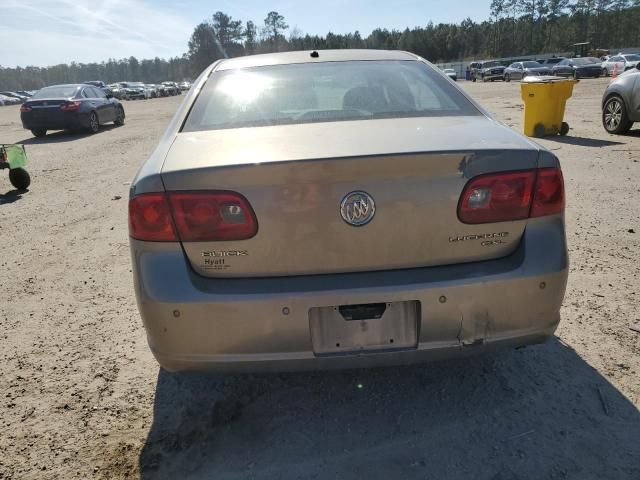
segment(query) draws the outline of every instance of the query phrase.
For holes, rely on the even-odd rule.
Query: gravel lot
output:
[[[639,217],[640,129],[627,136],[607,136],[600,124],[600,98],[608,79],[581,81],[569,103],[566,117],[572,128],[569,135],[540,141],[562,159],[568,195],[567,219],[571,272],[558,336],[543,345],[482,357],[403,368],[256,376],[171,375],[160,370],[148,350],[133,296],[126,223],[128,187],[142,161],[148,156],[179,103],[180,97],[126,103],[127,124],[120,128],[109,127],[95,135],[56,133],[37,140],[20,127],[18,107],[0,107],[0,143],[26,143],[33,180],[29,193],[12,192],[5,170],[0,172],[0,238],[4,249],[0,261],[0,479],[241,478],[354,478],[601,479],[640,479],[640,334],[629,327],[640,326],[640,222]],[[522,109],[518,83],[467,84],[463,87],[501,120],[519,131]]]

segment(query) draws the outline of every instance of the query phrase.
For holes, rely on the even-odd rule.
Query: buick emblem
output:
[[[371,221],[375,214],[375,203],[373,199],[368,193],[361,191],[355,191],[346,195],[343,199],[340,206],[340,212],[344,221],[349,224],[355,226],[361,226],[365,225]]]

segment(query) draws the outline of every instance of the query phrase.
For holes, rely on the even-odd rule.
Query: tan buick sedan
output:
[[[150,347],[161,365],[168,370],[210,369],[220,371],[242,371],[338,368],[410,363],[541,342],[555,331],[567,280],[563,177],[556,156],[496,121],[434,66],[413,54],[396,51],[342,50],[282,53],[221,60],[210,66],[196,81],[151,157],[145,162],[131,187],[129,222],[135,288]]]

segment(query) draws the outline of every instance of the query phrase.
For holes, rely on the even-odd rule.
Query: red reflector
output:
[[[460,199],[458,207],[458,215],[461,222],[469,224],[490,223],[523,219],[527,218],[529,214],[535,177],[535,171],[511,172],[478,176],[467,183]]]
[[[24,104],[23,104],[20,109],[21,112],[28,112],[32,111],[32,110],[31,106]]]
[[[530,217],[537,217],[555,214],[562,212],[565,206],[564,185],[562,173],[560,169],[556,168],[545,168],[538,171],[534,197]]]
[[[254,212],[248,201],[238,193],[223,191],[213,191],[211,192],[172,192],[168,194],[171,208],[180,240],[185,242],[204,241],[239,240],[251,238],[257,233],[258,225]]]
[[[60,106],[62,111],[77,111],[80,107],[82,102],[78,101],[73,101],[71,102],[66,102]]]
[[[177,240],[171,218],[169,207],[164,193],[151,193],[137,196],[130,200],[129,205],[129,230],[130,236],[138,240],[164,242],[176,242]]]

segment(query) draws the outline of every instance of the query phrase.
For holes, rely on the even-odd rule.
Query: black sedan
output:
[[[520,80],[528,76],[540,76],[551,75],[551,70],[547,67],[535,61],[524,61],[522,62],[514,62],[505,69],[504,74],[504,80],[508,82],[513,79],[517,79]]]
[[[106,94],[99,88],[93,86],[81,84],[68,84],[45,87],[34,94],[32,98],[25,102],[20,109],[23,128],[30,130],[37,138],[46,135],[47,130],[82,129],[88,129],[93,133],[99,132],[100,125],[111,122],[118,126],[124,124],[125,114],[122,104],[110,95]]]
[[[553,66],[552,70],[554,75],[559,76],[563,76],[577,78],[593,77],[597,78],[601,76],[602,72],[601,61],[598,59],[585,57],[583,58],[575,58],[565,59]]]

